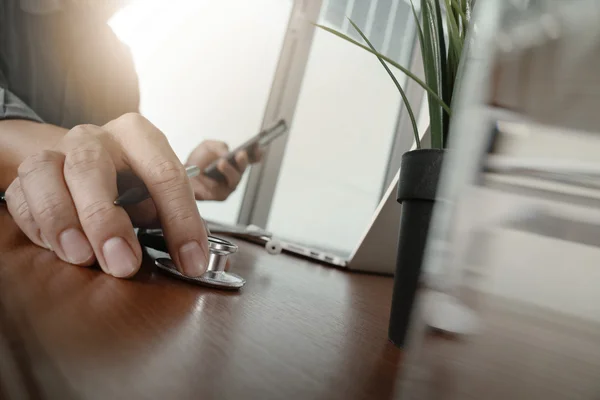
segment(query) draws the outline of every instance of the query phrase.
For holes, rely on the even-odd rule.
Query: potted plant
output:
[[[364,40],[366,46],[340,32],[322,25],[316,25],[362,48],[376,56],[400,93],[411,121],[416,147],[402,156],[397,198],[402,205],[393,298],[388,336],[391,341],[398,346],[404,346],[414,300],[419,282],[424,251],[445,149],[447,145],[449,128],[452,115],[452,99],[455,91],[463,47],[467,33],[473,0],[420,0],[421,19],[411,0],[412,11],[417,23],[417,31],[424,69],[425,83],[402,65],[377,51],[366,36],[350,18],[349,22]],[[431,147],[427,149],[422,148],[414,112],[403,89],[387,64],[394,66],[416,82],[427,92],[430,121],[429,131],[431,139]]]

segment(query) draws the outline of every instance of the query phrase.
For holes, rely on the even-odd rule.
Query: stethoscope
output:
[[[238,249],[237,245],[227,240],[210,235],[208,237],[210,255],[207,269],[205,273],[198,277],[188,277],[180,273],[171,259],[168,255],[166,243],[161,229],[140,229],[138,232],[138,238],[141,244],[152,258],[160,271],[179,279],[213,288],[229,290],[237,290],[244,286],[246,280],[238,275],[225,270],[228,258],[231,254],[235,253]]]

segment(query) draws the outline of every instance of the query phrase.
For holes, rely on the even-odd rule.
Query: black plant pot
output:
[[[396,267],[388,335],[390,340],[398,347],[404,347],[409,326],[411,314],[419,282],[424,252],[432,213],[435,201],[435,197],[443,160],[444,150],[434,149],[422,149],[408,152],[403,155],[398,186],[397,199],[402,205]]]

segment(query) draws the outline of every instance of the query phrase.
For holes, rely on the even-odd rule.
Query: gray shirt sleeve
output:
[[[4,74],[0,70],[0,120],[11,119],[24,119],[39,122],[43,122],[41,118],[18,97],[8,90]]]
[[[11,119],[24,119],[39,122],[43,122],[41,118],[20,99],[3,86],[1,81],[0,83],[0,120]]]
[[[121,42],[106,21],[109,13],[105,13],[104,7],[97,7],[97,3],[112,4],[112,1],[22,0],[0,0],[0,119],[21,119],[42,122],[70,129],[77,125],[87,123],[102,125],[127,112],[138,111],[139,101],[139,89],[136,71],[129,48]]]

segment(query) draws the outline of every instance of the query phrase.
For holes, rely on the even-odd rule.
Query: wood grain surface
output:
[[[388,342],[386,334],[392,284],[392,278],[350,273],[283,255],[271,256],[258,246],[239,242],[240,247],[231,269],[249,281],[239,294],[199,287],[164,276],[148,260],[133,280],[118,280],[93,269],[74,267],[61,262],[51,253],[27,243],[4,212],[0,211],[0,324],[4,347],[0,341],[0,356],[13,355],[0,372],[5,397],[18,393],[19,398],[78,399],[360,399],[386,398],[392,395],[401,353]]]
[[[392,285],[392,278],[347,272],[282,255],[273,257],[257,246],[241,242],[232,269],[249,281],[239,294],[194,286],[159,274],[148,259],[140,273],[132,280],[118,280],[93,269],[73,267],[58,260],[52,253],[28,244],[4,211],[0,209],[0,398],[15,399],[393,399],[600,399],[600,330],[597,324],[555,315],[497,298],[475,294],[485,328],[481,335],[459,340],[431,334],[421,337],[404,354],[389,343],[386,336]]]

